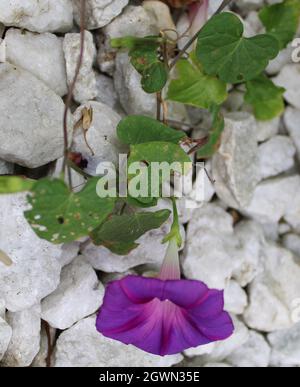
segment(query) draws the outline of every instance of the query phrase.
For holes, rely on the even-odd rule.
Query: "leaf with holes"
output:
[[[0,176],[0,194],[9,194],[21,192],[30,191],[36,182],[35,180],[28,179],[16,176]]]
[[[144,116],[139,116],[135,115],[125,117],[119,124],[117,128],[117,133],[119,140],[125,144],[132,145],[150,142],[159,141],[168,142],[178,144],[180,140],[186,137],[185,133],[181,131],[175,130],[152,118]]]
[[[267,32],[279,40],[281,50],[282,49],[285,48],[289,42],[293,40],[298,28],[300,19],[300,4],[299,0],[286,0],[281,3],[277,3],[272,5],[266,6],[260,11],[259,16],[262,22],[266,28]]]
[[[226,83],[213,76],[205,74],[200,63],[191,55],[191,61],[185,59],[178,62],[176,67],[178,78],[174,80],[172,80],[169,86],[167,98],[170,100],[201,108],[208,109],[214,104],[221,104],[226,100],[228,95],[227,92]]]
[[[90,234],[93,241],[96,245],[102,245],[111,250],[113,253],[121,255],[127,255],[139,245],[136,242],[142,235],[151,230],[159,228],[162,224],[166,222],[171,213],[169,210],[162,210],[157,212],[143,212],[130,215],[113,216]]]
[[[57,244],[74,241],[86,235],[99,225],[112,213],[115,203],[115,199],[111,198],[99,198],[96,192],[96,188],[99,178],[91,178],[81,192],[77,193],[72,193],[63,181],[58,179],[52,180],[46,178],[38,181],[32,190],[32,194],[28,196],[28,201],[32,205],[32,209],[25,212],[25,217],[38,236],[51,242]]]
[[[247,91],[245,95],[245,101],[253,106],[255,117],[259,120],[270,120],[282,114],[285,108],[283,95],[286,89],[277,86],[265,75],[260,75],[260,76],[246,83]]]
[[[242,23],[238,17],[231,13],[226,12],[211,18],[208,23],[204,26],[199,35],[196,52],[198,58],[204,67],[205,72],[210,75],[217,75],[225,82],[231,83],[235,84],[253,79],[265,69],[271,59],[275,58],[279,51],[279,42],[272,36],[267,34],[259,35],[249,38],[243,37],[244,28]]]
[[[159,92],[163,89],[167,82],[168,78],[168,72],[166,67],[163,62],[158,61],[157,62],[152,64],[145,69],[142,73],[142,77],[141,84],[144,91],[150,94],[153,93]]]

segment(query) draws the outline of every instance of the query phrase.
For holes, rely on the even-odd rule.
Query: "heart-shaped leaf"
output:
[[[96,192],[96,188],[99,178],[96,177],[89,180],[83,190],[78,193],[71,192],[64,182],[58,179],[53,180],[45,179],[38,181],[32,190],[32,194],[28,198],[29,203],[32,205],[32,209],[25,212],[25,217],[38,236],[51,242],[57,244],[74,241],[86,235],[103,222],[112,212],[115,204],[115,198],[100,198]]]
[[[198,58],[203,65],[206,73],[212,75],[218,75],[223,82],[234,83],[238,83],[250,80],[254,78],[262,72],[268,64],[270,60],[276,57],[279,51],[279,45],[277,39],[270,35],[266,34],[260,35],[250,38],[243,37],[244,26],[238,17],[228,11],[211,18],[209,22],[204,26],[199,35],[196,52]]]
[[[169,142],[178,144],[180,140],[181,140],[187,136],[184,132],[175,130],[167,126],[152,118],[144,116],[136,116],[128,116],[122,120],[119,124],[117,128],[117,134],[120,141],[126,144],[131,145],[158,141]]]
[[[159,61],[155,63],[154,63],[149,66],[143,71],[142,76],[141,84],[144,91],[150,94],[158,92],[162,90],[166,84],[168,79],[168,72],[165,65],[161,62]]]
[[[172,80],[169,87],[167,98],[170,100],[201,108],[208,109],[214,104],[221,104],[226,100],[228,95],[227,93],[226,84],[215,77],[204,73],[201,65],[192,54],[192,61],[186,60],[182,60],[178,62],[176,67],[178,79]]]
[[[253,106],[255,117],[259,120],[270,120],[282,114],[285,108],[283,95],[286,89],[277,86],[265,75],[260,75],[260,76],[246,83],[247,91],[245,95],[245,101]]]
[[[293,39],[296,34],[299,25],[300,13],[300,0],[285,0],[281,3],[277,3],[272,5],[266,6],[260,11],[259,16],[262,22],[266,28],[267,32],[277,38],[280,44],[280,48],[282,49],[287,46],[288,43],[293,40]]]
[[[150,230],[159,228],[162,224],[166,222],[171,213],[169,210],[163,210],[156,212],[145,212],[129,215],[113,216],[90,234],[93,241],[96,245],[102,245],[106,247],[116,254],[123,255],[127,255],[139,245],[135,241]]]

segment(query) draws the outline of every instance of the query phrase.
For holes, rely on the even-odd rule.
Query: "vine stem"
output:
[[[74,77],[69,89],[65,104],[64,114],[63,121],[64,145],[64,159],[63,163],[62,172],[64,173],[67,167],[68,175],[68,179],[70,187],[72,187],[71,169],[67,162],[68,158],[69,149],[68,134],[68,114],[72,101],[74,91],[75,87],[79,74],[83,59],[84,51],[85,29],[86,4],[86,0],[81,0],[80,5],[80,51],[78,59]]]
[[[169,68],[172,69],[183,56],[186,52],[193,44],[197,39],[202,29],[202,27],[187,43],[170,64]],[[213,16],[215,16],[222,12],[226,6],[230,4],[232,0],[224,0]]]

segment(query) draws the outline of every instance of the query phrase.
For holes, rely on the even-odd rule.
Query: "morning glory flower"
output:
[[[130,275],[108,284],[104,298],[103,304],[98,315],[96,324],[97,330],[105,336],[122,342],[126,344],[131,344],[147,352],[161,356],[179,353],[186,349],[226,339],[232,335],[234,329],[232,321],[228,313],[224,311],[224,298],[223,291],[209,289],[204,283],[194,280],[181,279],[178,247],[181,241],[178,233],[179,225],[175,221],[171,232],[167,238],[169,243],[165,259],[158,277],[152,278]]]

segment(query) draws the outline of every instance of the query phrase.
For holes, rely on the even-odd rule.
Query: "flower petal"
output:
[[[139,348],[151,353],[159,355],[176,354],[188,348],[206,344],[229,337],[233,331],[233,326],[229,315],[223,311],[223,292],[215,290],[209,290],[202,282],[185,280],[164,281],[157,279],[134,276],[128,276],[121,280],[112,282],[108,285],[102,306],[97,319],[97,328],[103,335],[120,341],[126,344],[132,344]]]

